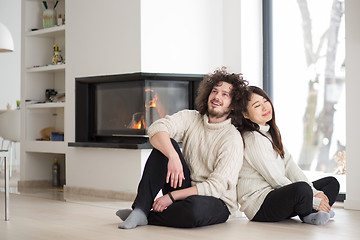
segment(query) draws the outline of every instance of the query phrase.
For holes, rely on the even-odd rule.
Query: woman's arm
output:
[[[321,193],[321,191],[316,190],[313,186],[313,185],[308,179],[301,168],[295,163],[291,155],[287,150],[285,147],[285,159],[284,157],[285,165],[285,173],[288,178],[293,182],[297,182],[302,181],[306,182],[312,187],[313,193],[314,196],[319,193]]]
[[[285,164],[285,168],[286,176],[293,182],[297,182],[302,181],[306,182],[311,186],[313,193],[314,198],[313,199],[313,209],[329,212],[330,208],[329,201],[326,195],[321,191],[319,191],[313,187],[313,185],[308,179],[301,168],[295,163],[291,155],[287,150],[285,147],[285,159],[284,157]]]
[[[273,189],[277,189],[288,184],[292,183],[285,175],[284,171],[281,169],[279,161],[282,161],[282,159],[278,160],[279,156],[275,151],[272,146],[271,142],[267,138],[256,132],[252,132],[246,136],[245,141],[245,149],[244,153],[245,157],[251,166],[260,174]]]

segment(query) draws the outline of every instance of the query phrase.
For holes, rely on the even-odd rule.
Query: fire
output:
[[[145,101],[145,111],[149,110],[151,108],[156,108],[161,118],[162,117],[164,116],[160,113],[164,111],[158,108],[161,108],[162,104],[157,104],[158,99],[158,95],[156,92],[154,95],[154,90],[150,89],[145,89],[145,92],[150,92],[150,97],[152,97],[149,101]],[[146,128],[146,124],[144,118],[144,113],[139,112],[134,114],[133,114],[132,118],[133,118],[131,122],[128,126],[129,128],[136,129],[142,129]]]
[[[149,101],[149,106],[146,101],[145,103],[145,107],[146,109],[152,107],[156,107],[156,103],[158,99],[158,94],[156,93],[153,98]],[[149,92],[150,91],[151,93],[155,92],[151,89],[145,89],[145,92]]]
[[[142,125],[141,121],[140,121],[134,125],[133,128],[134,129],[141,129],[141,125]]]

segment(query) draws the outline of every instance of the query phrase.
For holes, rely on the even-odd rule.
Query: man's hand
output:
[[[182,186],[182,182],[185,178],[184,177],[183,168],[178,154],[171,142],[169,134],[166,132],[158,132],[150,138],[150,141],[154,148],[156,148],[168,158],[168,166],[166,178],[166,183],[170,183],[171,188],[176,188],[177,186],[181,187]]]
[[[167,194],[155,199],[155,200],[152,207],[153,207],[153,211],[157,212],[161,212],[173,203],[168,194]]]
[[[168,159],[168,169],[166,179],[166,183],[169,183],[170,181],[170,186],[173,188],[177,188],[177,186],[181,187],[182,186],[182,182],[185,178],[184,179],[183,167],[180,160],[178,155],[177,154]]]

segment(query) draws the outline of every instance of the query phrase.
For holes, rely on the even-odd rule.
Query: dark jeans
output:
[[[135,207],[142,209],[148,216],[148,223],[151,225],[167,226],[174,227],[187,228],[203,226],[221,223],[225,222],[228,218],[230,213],[227,207],[222,200],[214,197],[208,196],[193,195],[183,200],[177,201],[162,212],[157,212],[151,211],[154,200],[159,191],[162,190],[163,195],[171,191],[187,188],[191,186],[190,172],[178,145],[175,140],[171,140],[174,147],[179,155],[183,168],[185,179],[182,184],[182,187],[172,188],[169,183],[166,183],[166,179],[168,159],[161,152],[156,149],[153,149],[146,163],[141,180],[139,184],[136,198],[132,206],[133,210]]]
[[[306,182],[296,182],[272,191],[267,195],[259,210],[252,220],[252,221],[267,222],[275,222],[290,218],[297,215],[301,218],[313,212],[317,211],[312,208],[313,202],[313,193],[311,188]],[[323,192],[328,197],[330,206],[333,205],[339,192],[339,188],[340,186],[335,177],[326,177],[313,182],[314,188]]]

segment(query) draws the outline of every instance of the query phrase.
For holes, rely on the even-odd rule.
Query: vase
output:
[[[48,28],[52,27],[56,25],[57,17],[57,15],[55,9],[45,9],[43,13],[43,28]]]

